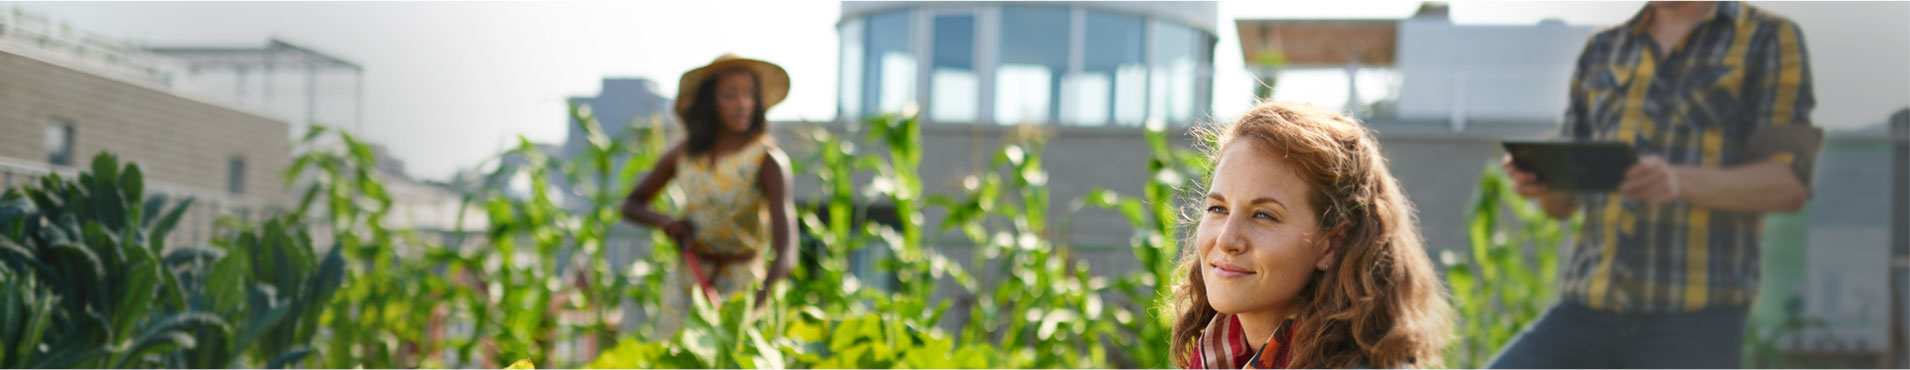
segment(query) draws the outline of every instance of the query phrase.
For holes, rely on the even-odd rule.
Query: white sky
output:
[[[366,68],[364,137],[387,145],[414,175],[438,179],[496,153],[518,133],[540,142],[560,142],[566,133],[563,111],[564,97],[596,94],[602,77],[646,77],[656,81],[665,96],[674,93],[676,76],[727,51],[774,61],[792,72],[791,97],[770,113],[775,120],[821,120],[833,117],[837,68],[837,1],[631,1],[625,2],[432,3],[0,3],[0,11],[15,6],[72,23],[76,28],[154,44],[260,45],[275,36],[358,62]],[[1804,25],[1818,74],[1820,109],[1836,111],[1827,128],[1874,123],[1890,110],[1910,103],[1910,4],[1820,4],[1759,4],[1792,17]],[[1251,94],[1251,80],[1242,69],[1232,18],[1400,18],[1416,10],[1417,1],[1220,1],[1219,47],[1216,52],[1215,111],[1223,117],[1245,109]],[[1606,25],[1621,22],[1635,12],[1641,2],[1529,2],[1455,2],[1451,11],[1456,22],[1527,24],[1554,17],[1573,24]],[[1826,94],[1856,88],[1862,94]]]

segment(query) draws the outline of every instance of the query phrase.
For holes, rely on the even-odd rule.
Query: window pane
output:
[[[914,101],[915,91],[914,86],[917,66],[915,56],[904,53],[889,52],[882,55],[880,67],[880,76],[881,86],[879,92],[879,100],[876,107],[878,111],[873,113],[890,113],[903,111],[905,105]]]
[[[840,56],[841,65],[839,87],[841,91],[838,99],[841,118],[847,120],[855,120],[861,117],[862,83],[863,28],[864,24],[861,20],[852,20],[842,24],[840,32]]]
[[[1088,73],[1070,74],[1064,84],[1062,122],[1071,125],[1094,126],[1105,125],[1111,108],[1108,103],[1111,88],[1107,74]]]
[[[938,122],[975,122],[978,117],[978,98],[979,82],[975,73],[971,70],[937,69],[932,76],[933,111],[931,115],[932,120]]]
[[[931,122],[973,122],[977,119],[979,84],[974,67],[975,16],[971,15],[945,15],[935,17],[933,21],[933,56],[934,64],[931,71]]]
[[[1126,65],[1115,71],[1114,97],[1114,120],[1117,125],[1130,126],[1139,126],[1145,119],[1146,68],[1142,65]]]
[[[1054,121],[1059,111],[1053,103],[1061,99],[1061,78],[1067,69],[1070,13],[1067,7],[1043,6],[1006,6],[1002,8],[1001,31],[1001,62],[997,71],[995,120],[1001,124],[1010,124]]]
[[[1126,65],[1136,65],[1144,63],[1143,49],[1144,45],[1143,34],[1144,20],[1137,16],[1132,16],[1090,11],[1084,17],[1086,33],[1085,37],[1083,69],[1087,71],[1110,72]]]
[[[1145,47],[1144,28],[1146,23],[1142,17],[1088,10],[1084,17],[1083,65],[1079,76],[1071,76],[1066,98],[1063,102],[1064,122],[1083,125],[1104,125],[1111,119],[1123,124],[1139,124],[1145,108],[1141,93],[1145,91],[1144,75]]]
[[[245,177],[246,171],[244,159],[238,157],[234,157],[229,160],[228,167],[228,191],[233,194],[245,194]]]
[[[902,106],[915,100],[914,87],[916,72],[916,63],[911,36],[912,14],[911,10],[898,10],[869,17],[866,38],[866,52],[864,62],[862,107],[864,116],[900,111]]]
[[[1170,124],[1179,125],[1189,124],[1195,111],[1195,105],[1199,98],[1197,94],[1197,65],[1204,57],[1200,51],[1205,49],[1201,41],[1205,36],[1190,28],[1165,22],[1154,22],[1149,38],[1150,57],[1153,63],[1150,67],[1151,88],[1149,102],[1149,119],[1160,119]]]
[[[965,69],[973,69],[973,63],[975,24],[975,17],[971,15],[942,15],[934,17],[933,23],[934,53],[935,67],[940,68]]]
[[[55,118],[52,123],[47,126],[43,139],[43,146],[47,152],[48,163],[52,165],[67,166],[73,165],[74,128],[72,124]]]
[[[1007,125],[1045,122],[1049,116],[1052,88],[1053,73],[1051,69],[1042,66],[1020,65],[1002,65],[998,70],[996,99],[995,104],[995,120],[998,124]]]

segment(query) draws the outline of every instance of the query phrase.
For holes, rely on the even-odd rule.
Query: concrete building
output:
[[[655,82],[645,78],[604,78],[597,96],[574,96],[567,99],[569,104],[588,108],[589,112],[599,123],[603,134],[612,138],[624,136],[634,126],[647,127],[657,121],[675,130],[676,126],[670,98],[660,93]],[[582,127],[568,112],[564,112],[568,133],[565,140],[553,155],[562,158],[581,160],[588,155],[589,139]],[[579,210],[588,209],[588,201],[579,196],[566,195],[565,204],[569,209]],[[567,179],[558,176],[551,180],[561,188],[572,188]],[[622,168],[625,164],[620,161],[612,164],[611,168]]]
[[[1548,125],[1557,121],[1566,107],[1569,77],[1578,54],[1595,30],[1589,26],[1569,25],[1557,20],[1546,20],[1533,25],[1480,25],[1456,24],[1442,11],[1424,11],[1412,17],[1398,21],[1398,70],[1400,77],[1396,119],[1403,121],[1441,122],[1460,130],[1470,121],[1488,121]]]
[[[291,203],[279,177],[292,155],[285,121],[174,89],[183,80],[182,63],[106,37],[80,31],[22,11],[0,13],[0,186],[13,187],[54,172],[69,176],[87,167],[94,153],[105,151],[141,165],[149,191],[196,199],[196,204],[173,235],[175,243],[194,243],[209,240],[215,217],[225,214],[248,218]]]
[[[779,124],[778,135],[791,136],[813,127],[839,131],[878,114],[918,110],[922,125],[922,173],[924,190],[931,194],[960,194],[966,177],[988,170],[996,151],[1027,136],[1045,136],[1044,159],[1049,181],[1055,240],[1072,246],[1075,256],[1103,273],[1131,271],[1138,267],[1128,246],[1134,231],[1116,213],[1093,209],[1072,209],[1071,203],[1096,187],[1138,196],[1148,175],[1143,125],[1155,122],[1176,132],[1211,119],[1213,62],[1218,15],[1215,2],[916,3],[912,2],[844,2],[838,28],[841,41],[838,117],[833,123]],[[932,241],[957,260],[966,260],[972,243],[955,231],[938,232],[942,211],[933,208],[925,215]],[[816,189],[813,176],[797,176],[797,189]],[[788,147],[793,157],[800,159],[815,148]],[[1187,135],[1174,134],[1172,139],[1187,146]]]
[[[1059,126],[1136,127],[1152,119],[1182,125],[1210,115],[1216,6],[1210,2],[1049,3],[1045,4],[975,3],[844,2],[838,27],[841,41],[838,117],[847,121],[917,106],[931,124],[982,124],[1005,125],[1029,123]]]

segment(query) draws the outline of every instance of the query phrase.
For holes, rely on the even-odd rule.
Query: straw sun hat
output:
[[[766,110],[781,102],[787,95],[789,87],[789,76],[783,68],[772,63],[754,59],[745,58],[726,52],[707,65],[686,72],[681,76],[678,86],[677,97],[674,108],[679,117],[686,116],[697,98],[698,90],[706,79],[713,78],[717,73],[733,69],[742,69],[753,73],[759,82],[760,100],[759,104]]]

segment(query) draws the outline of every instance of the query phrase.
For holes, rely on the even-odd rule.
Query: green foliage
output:
[[[93,158],[91,169],[70,181],[51,174],[37,184],[0,193],[0,289],[0,367],[185,367],[282,366],[297,362],[312,336],[317,304],[326,301],[341,277],[336,251],[320,261],[308,240],[286,235],[285,220],[268,220],[264,238],[251,231],[241,232],[238,242],[219,243],[221,247],[199,246],[167,247],[163,242],[192,203],[145,196],[143,175],[136,165],[121,166],[115,157],[103,153]]]
[[[1173,147],[1168,142],[1166,133],[1156,126],[1150,126],[1143,135],[1151,151],[1147,166],[1149,176],[1144,184],[1142,198],[1124,197],[1115,192],[1100,188],[1092,189],[1075,207],[1090,206],[1114,211],[1121,215],[1136,231],[1130,242],[1132,250],[1143,269],[1120,280],[1115,285],[1128,300],[1143,305],[1145,321],[1133,322],[1124,308],[1116,310],[1115,319],[1127,332],[1111,338],[1130,353],[1134,365],[1155,368],[1174,368],[1173,354],[1165,343],[1171,343],[1171,329],[1174,312],[1168,312],[1179,256],[1179,244],[1182,238],[1180,227],[1185,221],[1176,204],[1185,188],[1197,182],[1192,179],[1207,175],[1211,170],[1209,159],[1195,151]]]
[[[1558,251],[1571,231],[1578,229],[1579,220],[1560,221],[1549,218],[1537,204],[1521,198],[1513,189],[1510,180],[1496,164],[1487,166],[1482,172],[1469,214],[1468,231],[1470,242],[1467,257],[1462,259],[1451,251],[1442,251],[1446,277],[1452,291],[1458,339],[1448,350],[1447,359],[1449,365],[1461,368],[1481,368],[1526,326],[1532,323],[1557,297],[1557,281]]]
[[[494,366],[523,359],[559,367],[776,368],[1170,367],[1171,296],[1183,234],[1178,198],[1212,167],[1201,154],[1173,146],[1158,126],[1144,133],[1151,152],[1139,198],[1099,188],[1068,204],[1069,213],[1092,207],[1117,213],[1136,230],[1129,244],[1142,269],[1109,280],[1094,276],[1054,228],[1041,135],[1014,137],[957,194],[925,194],[920,176],[920,128],[913,117],[883,116],[843,138],[819,129],[807,135],[818,150],[791,168],[821,183],[796,214],[809,244],[802,266],[760,306],[746,294],[732,295],[720,306],[695,294],[682,332],[660,334],[649,323],[621,324],[625,309],[658,313],[664,274],[678,265],[675,250],[660,233],[648,232],[652,252],[625,266],[612,265],[606,251],[617,248],[622,194],[668,147],[662,122],[633,123],[620,138],[606,135],[586,107],[572,107],[573,117],[589,140],[582,157],[560,162],[527,141],[495,159],[496,167],[465,194],[464,205],[488,216],[484,231],[454,230],[440,243],[385,225],[393,202],[378,175],[369,147],[349,134],[316,127],[287,175],[289,181],[310,183],[292,212],[219,235],[210,246],[164,246],[163,241],[190,203],[144,198],[138,169],[104,156],[75,182],[52,177],[0,197],[0,363],[10,367],[212,367],[245,366],[399,367]],[[1471,214],[1469,259],[1445,258],[1463,335],[1450,354],[1455,365],[1478,367],[1555,297],[1556,247],[1573,224],[1551,220],[1511,192],[1502,174],[1486,169]],[[966,268],[930,244],[949,232],[975,246]],[[313,245],[312,224],[319,224],[333,246],[321,254]],[[874,222],[873,204],[893,206],[895,223]],[[931,208],[945,215],[939,226],[923,222]],[[872,262],[877,275],[856,274],[854,266]],[[514,193],[507,184],[521,177],[531,186]],[[564,208],[566,201],[584,203],[583,213]],[[601,352],[564,347],[601,345]]]
[[[400,233],[384,226],[393,201],[376,174],[375,159],[369,146],[348,133],[336,132],[337,142],[322,141],[332,130],[315,124],[302,141],[304,149],[285,173],[288,186],[304,179],[310,182],[289,218],[294,220],[319,219],[329,230],[334,249],[342,255],[346,278],[319,316],[322,345],[316,349],[321,367],[411,367],[421,365],[417,353],[436,350],[446,343],[430,340],[429,324],[433,322],[440,302],[463,302],[447,288],[444,278],[421,278],[440,274],[435,267],[457,268],[457,255],[437,249],[420,256],[399,256]]]

